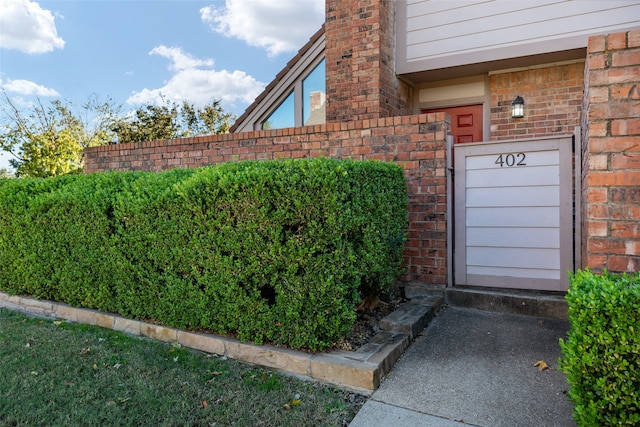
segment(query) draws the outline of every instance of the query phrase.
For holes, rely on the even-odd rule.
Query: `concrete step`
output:
[[[445,295],[445,303],[452,306],[475,308],[481,310],[533,316],[561,320],[567,320],[568,314],[568,305],[563,294],[554,294],[541,292],[486,289],[453,288],[446,288]]]
[[[391,331],[403,333],[408,335],[413,339],[426,327],[442,304],[443,298],[436,296],[430,296],[432,297],[415,298],[406,303],[380,321],[380,329],[386,331]]]

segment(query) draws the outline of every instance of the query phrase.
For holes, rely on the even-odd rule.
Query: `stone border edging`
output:
[[[382,379],[391,369],[418,333],[426,326],[441,304],[441,299],[426,299],[407,303],[381,321],[380,326],[382,330],[367,343],[356,351],[335,350],[325,353],[309,353],[266,345],[261,346],[211,334],[191,332],[131,319],[90,309],[72,307],[66,304],[0,292],[0,307],[22,312],[39,317],[56,318],[100,327],[170,343],[177,343],[185,347],[275,369],[287,373],[317,380],[365,394],[369,394],[379,386]]]

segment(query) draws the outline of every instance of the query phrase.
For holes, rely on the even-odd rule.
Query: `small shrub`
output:
[[[561,340],[562,357],[559,362],[560,368],[566,374],[570,387],[569,396],[575,405],[574,418],[580,427],[640,425],[640,274],[617,276],[607,272],[599,275],[586,270],[571,275],[571,285],[566,298],[569,305],[569,319],[571,326],[566,342]]]

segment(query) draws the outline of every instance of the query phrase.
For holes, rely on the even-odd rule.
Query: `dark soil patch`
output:
[[[346,337],[335,344],[334,348],[350,351],[355,351],[359,348],[368,343],[380,330],[379,324],[382,319],[394,311],[404,303],[402,299],[398,299],[387,301],[383,301],[376,298],[367,299],[356,309],[357,315],[357,319],[353,326],[353,330]]]

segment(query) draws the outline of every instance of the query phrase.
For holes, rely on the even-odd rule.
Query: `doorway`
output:
[[[420,111],[423,113],[429,113],[444,112],[450,115],[451,127],[450,131],[453,138],[454,144],[463,143],[479,142],[483,141],[483,104],[434,109],[427,109]]]

